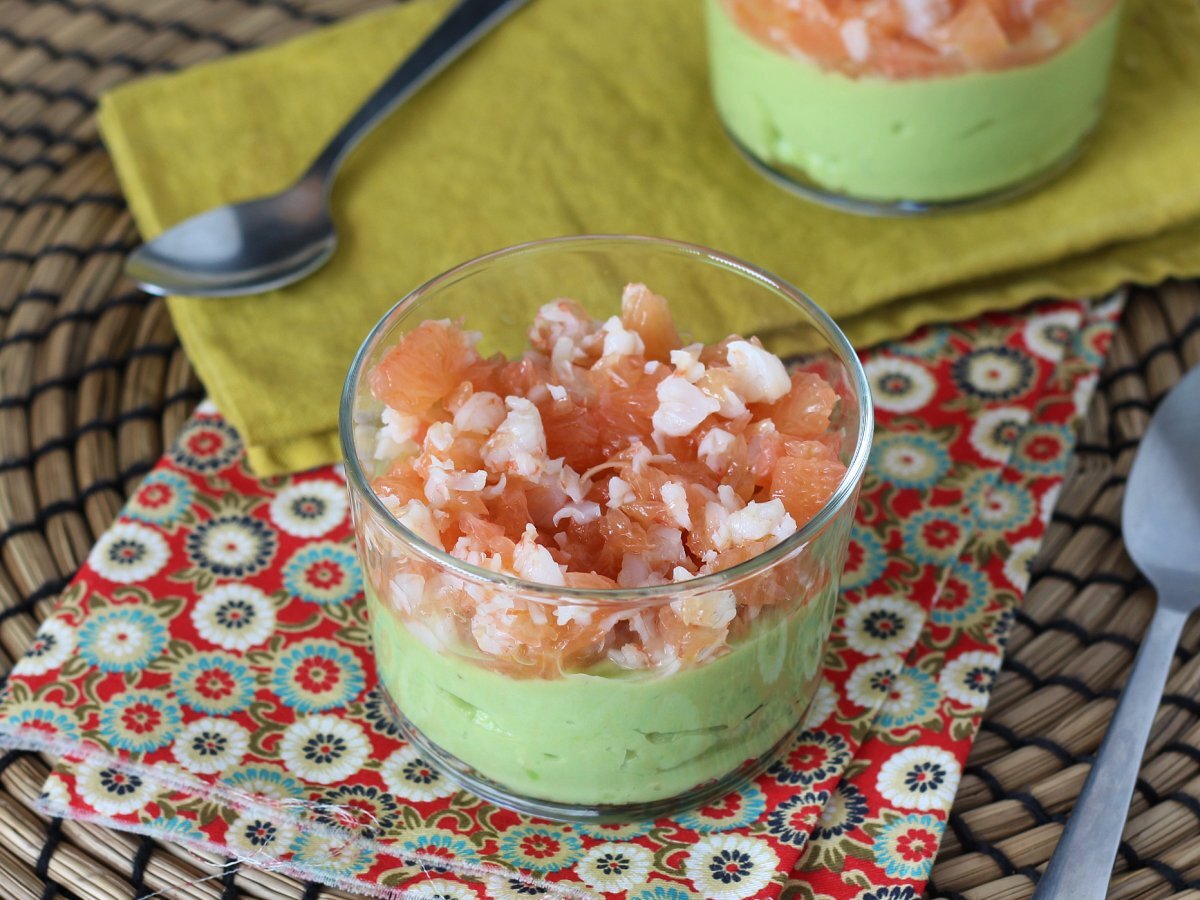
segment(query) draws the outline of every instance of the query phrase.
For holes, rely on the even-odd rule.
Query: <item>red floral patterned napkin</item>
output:
[[[0,743],[56,752],[62,759],[41,795],[46,811],[145,833],[373,896],[464,898],[623,896],[643,900],[775,898],[789,885],[804,896],[902,900],[921,892],[1001,655],[1011,610],[1022,594],[1073,443],[1071,426],[1089,396],[1120,303],[1055,302],[959,325],[930,328],[865,355],[878,416],[876,443],[861,498],[838,619],[808,728],[769,771],[716,803],[667,820],[611,826],[565,826],[509,813],[457,788],[401,739],[376,689],[342,477],[332,466],[286,478],[256,479],[246,470],[238,435],[214,412],[201,409],[103,538],[10,677],[0,716]]]

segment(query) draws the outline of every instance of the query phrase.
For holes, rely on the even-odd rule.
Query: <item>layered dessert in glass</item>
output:
[[[998,199],[1031,187],[1063,169],[1074,157],[1101,116],[1120,20],[1120,0],[706,0],[712,87],[718,113],[733,141],[765,172],[809,197],[861,212],[904,213]]]
[[[699,248],[646,238],[572,238],[518,247],[468,263],[416,290],[382,320],[359,352],[343,396],[342,433],[378,673],[409,739],[478,794],[516,809],[558,818],[595,819],[653,815],[719,793],[769,759],[799,725],[817,687],[856,497],[870,443],[870,410],[861,366],[836,326],[802,294],[748,265]],[[757,319],[787,323],[789,365],[762,340],[738,328]]]

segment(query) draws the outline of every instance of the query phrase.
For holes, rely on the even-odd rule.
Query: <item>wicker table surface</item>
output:
[[[160,301],[137,290],[119,274],[122,256],[137,239],[108,158],[97,137],[93,115],[97,93],[123,80],[274,42],[382,3],[377,0],[0,0],[0,670],[7,672],[84,556],[203,395]],[[930,896],[1025,897],[1051,851],[1080,788],[1152,610],[1153,594],[1135,572],[1119,539],[1119,514],[1125,476],[1155,403],[1189,366],[1200,363],[1200,286],[1170,284],[1133,292],[1010,641],[1008,657],[964,776],[930,889]],[[0,898],[130,898],[165,890],[173,897],[328,897],[345,895],[260,870],[229,866],[165,844],[76,822],[50,819],[32,809],[51,761],[15,751],[0,758]],[[1141,773],[1111,891],[1112,897],[1200,895],[1200,624],[1198,619],[1187,630]]]

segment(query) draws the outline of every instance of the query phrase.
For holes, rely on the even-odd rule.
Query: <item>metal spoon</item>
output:
[[[373,127],[527,0],[463,0],[360,107],[294,185],[280,193],[239,203],[221,206],[184,220],[134,251],[126,260],[125,273],[150,293],[209,297],[259,293],[286,285],[311,274],[330,258],[338,241],[329,206],[329,196],[339,164]]]
[[[1095,761],[1059,843],[1033,897],[1099,900],[1105,896],[1140,764],[1179,639],[1190,612],[1200,606],[1200,367],[1196,367],[1170,391],[1151,421],[1139,449],[1127,484],[1122,513],[1122,534],[1130,556],[1158,592],[1157,607]]]

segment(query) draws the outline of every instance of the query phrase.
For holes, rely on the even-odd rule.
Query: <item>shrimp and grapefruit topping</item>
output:
[[[985,70],[1000,70],[1041,61],[1074,42],[1110,10],[1116,0],[721,0],[737,24],[764,44],[850,75],[873,74],[896,79]]]
[[[530,347],[520,358],[482,357],[477,335],[448,320],[423,322],[387,351],[368,375],[372,395],[385,406],[374,450],[380,472],[372,486],[394,517],[416,537],[473,566],[546,585],[595,590],[678,584],[746,562],[790,536],[824,506],[844,477],[840,431],[831,422],[839,395],[818,371],[788,368],[756,339],[731,336],[712,345],[684,344],[664,299],[641,284],[624,288],[620,315],[596,321],[575,301],[560,298],[541,307],[528,331]],[[407,558],[390,574],[390,604],[427,640],[469,642],[493,667],[543,675],[586,669],[606,660],[629,670],[700,662],[722,655],[767,605],[786,603],[788,586],[752,591],[715,590],[649,608],[632,603],[546,605],[514,599],[510,591],[452,582]]]

